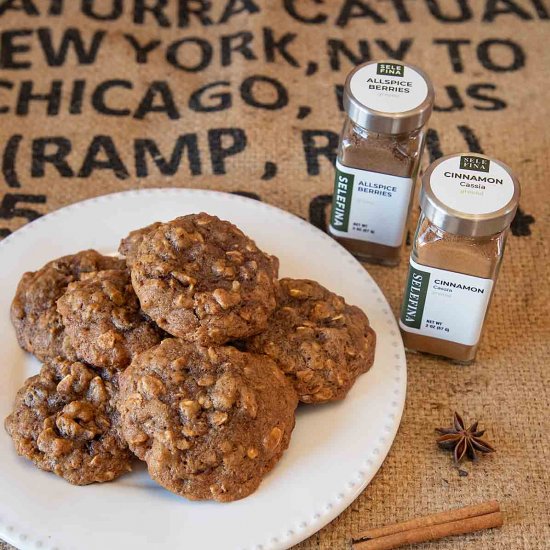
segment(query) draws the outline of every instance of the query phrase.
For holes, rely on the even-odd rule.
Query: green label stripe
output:
[[[346,173],[336,169],[335,181],[332,208],[331,217],[331,223],[332,227],[339,231],[347,232],[348,228],[354,178],[353,174]]]
[[[404,325],[413,328],[420,329],[421,325],[428,287],[429,287],[430,273],[422,271],[410,266],[408,278],[401,313],[401,320]]]

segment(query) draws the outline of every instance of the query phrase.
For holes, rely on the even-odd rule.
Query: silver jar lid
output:
[[[374,132],[388,134],[399,134],[411,132],[423,126],[428,120],[432,111],[434,96],[433,86],[427,75],[417,67],[397,61],[383,60],[365,63],[354,68],[346,79],[343,97],[344,108],[350,118],[361,127]]]
[[[423,212],[433,224],[450,233],[476,237],[493,235],[507,229],[515,216],[520,196],[520,185],[510,168],[501,162],[480,154],[462,153],[443,157],[431,164],[423,176],[420,194],[420,205]]]

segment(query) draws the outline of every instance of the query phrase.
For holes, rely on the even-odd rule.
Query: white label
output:
[[[411,259],[408,279],[405,291],[400,320],[400,326],[405,331],[450,341],[469,346],[478,344],[493,286],[493,280],[476,277],[417,264]]]
[[[330,229],[332,234],[353,239],[363,240],[388,246],[396,247],[401,245],[403,238],[413,184],[413,179],[374,172],[348,167],[337,161],[336,166],[336,172]]]
[[[498,211],[509,203],[514,194],[514,183],[509,173],[499,164],[489,159],[472,155],[456,155],[438,165],[433,171],[430,177],[430,185],[435,196],[445,205],[465,214],[487,214]]]
[[[357,70],[352,77],[350,83],[351,94],[362,104],[371,109],[387,113],[402,113],[416,108],[426,99],[428,92],[428,86],[424,78],[413,69],[403,64],[386,62],[387,63],[371,63]]]

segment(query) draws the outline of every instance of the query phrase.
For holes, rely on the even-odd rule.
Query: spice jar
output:
[[[426,125],[432,110],[434,95],[433,87],[428,77],[419,69],[407,64],[383,61],[366,63],[355,68],[349,75],[345,84],[343,99],[346,118],[339,143],[331,217],[329,231],[340,243],[361,260],[395,266],[399,261],[418,170],[425,139]]]
[[[484,321],[502,260],[508,230],[517,209],[520,193],[519,183],[507,166],[498,161],[479,154],[455,154],[440,159],[432,164],[423,176],[420,198],[421,213],[414,240],[401,314],[400,325],[405,346],[409,349],[443,356],[465,363],[474,361]]]

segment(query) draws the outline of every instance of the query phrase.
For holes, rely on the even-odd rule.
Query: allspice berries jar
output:
[[[398,265],[425,138],[426,126],[433,108],[434,92],[430,80],[420,69],[400,62],[382,61],[362,64],[350,73],[345,84],[343,99],[346,118],[340,138],[329,232],[345,247],[361,260],[391,265]]]
[[[411,254],[409,272],[404,294],[400,322],[401,331],[406,348],[442,356],[464,363],[470,363],[475,358],[484,322],[499,271],[509,228],[517,209],[520,193],[519,183],[508,167],[500,162],[480,154],[456,154],[439,159],[431,165],[423,176],[420,197],[421,212]]]

